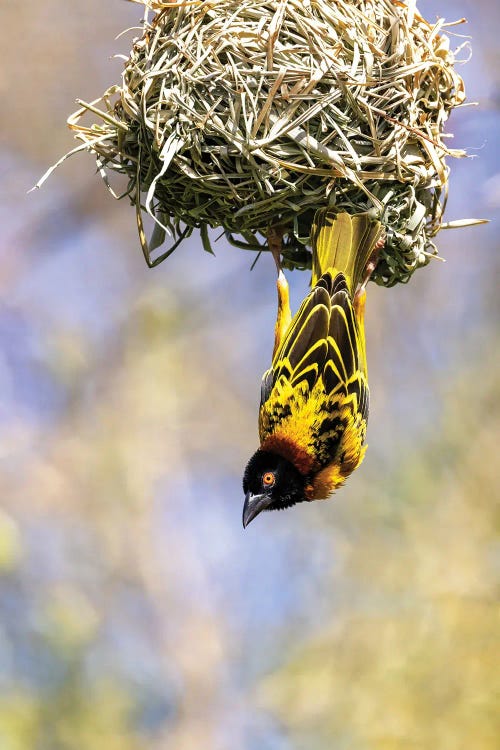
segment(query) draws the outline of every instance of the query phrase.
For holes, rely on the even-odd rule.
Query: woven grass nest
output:
[[[136,207],[140,241],[148,265],[157,265],[195,229],[199,227],[205,249],[209,249],[208,228],[222,227],[233,244],[255,250],[265,250],[269,228],[279,226],[284,233],[284,265],[290,267],[310,268],[309,234],[316,209],[330,204],[353,213],[371,210],[386,226],[387,238],[373,280],[386,286],[407,281],[415,269],[427,264],[436,251],[432,239],[441,226],[448,176],[446,155],[463,156],[465,152],[446,148],[442,131],[451,110],[464,102],[464,85],[454,68],[455,58],[441,18],[433,25],[422,18],[412,0],[274,0],[194,0],[178,3],[137,0],[146,6],[143,37],[135,41],[125,65],[121,86],[114,86],[95,102],[83,105],[68,121],[84,148],[96,153],[98,166],[109,188],[108,170],[127,175],[125,194]],[[143,213],[152,215],[156,225],[149,243],[145,238]],[[89,127],[82,122],[90,114],[95,121]]]

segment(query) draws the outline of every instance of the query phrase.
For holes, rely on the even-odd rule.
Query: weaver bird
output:
[[[363,461],[369,402],[364,325],[366,285],[375,266],[379,249],[383,244],[381,224],[366,214],[351,215],[328,208],[317,211],[313,224],[311,238],[313,256],[311,289],[293,318],[290,311],[288,285],[280,265],[281,238],[275,234],[268,238],[278,269],[278,308],[272,364],[262,377],[259,419],[260,447],[247,464],[243,479],[245,498],[243,510],[243,527],[247,526],[261,511],[283,509],[300,502],[328,498]]]

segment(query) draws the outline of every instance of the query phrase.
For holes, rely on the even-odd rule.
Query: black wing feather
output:
[[[305,381],[310,391],[322,375],[326,394],[341,390],[347,392],[356,381],[354,391],[361,406],[360,411],[364,414],[368,409],[368,392],[366,386],[356,378],[359,364],[357,345],[356,323],[345,277],[340,273],[333,277],[331,271],[326,271],[303,302],[273,360],[271,368],[263,374],[261,388],[261,405],[267,401],[278,378],[283,377],[291,382],[294,387]]]

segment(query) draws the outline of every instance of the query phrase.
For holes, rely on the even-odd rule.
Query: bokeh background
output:
[[[47,168],[74,144],[64,124],[78,97],[91,101],[120,77],[122,61],[110,56],[127,53],[133,33],[115,40],[121,30],[138,24],[142,8],[122,1],[4,0],[0,6],[2,36],[0,158],[0,750],[448,750],[489,750],[498,747],[498,537],[500,386],[499,282],[500,134],[500,9],[496,0],[427,1],[419,5],[426,17],[468,18],[469,24],[450,31],[472,35],[473,57],[462,70],[470,100],[480,104],[453,113],[454,146],[466,147],[473,158],[453,162],[447,219],[492,218],[488,226],[442,232],[437,243],[443,258],[415,274],[410,284],[387,290],[370,285],[367,329],[372,403],[368,453],[362,468],[332,501],[260,517],[244,533],[241,526],[241,470],[257,443],[257,406],[261,373],[270,361],[275,309],[274,270],[267,256],[250,272],[253,257],[218,240],[215,258],[203,252],[195,235],[158,269],[148,271],[141,256],[131,206],[111,200],[88,154],[67,161],[38,192],[25,194]],[[289,274],[295,304],[307,288],[307,274]]]

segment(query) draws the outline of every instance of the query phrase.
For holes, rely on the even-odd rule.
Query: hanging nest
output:
[[[68,121],[83,146],[97,155],[97,164],[108,186],[109,169],[127,176],[126,195],[136,207],[140,240],[148,265],[156,265],[169,255],[194,229],[199,227],[205,249],[210,249],[208,228],[222,227],[233,244],[255,250],[265,250],[269,228],[277,226],[284,232],[284,262],[287,267],[310,267],[309,236],[314,212],[330,204],[353,213],[370,210],[384,223],[388,235],[373,280],[386,286],[407,281],[415,269],[427,264],[436,251],[432,239],[441,226],[448,176],[445,157],[466,155],[443,145],[443,129],[451,110],[464,102],[464,83],[453,67],[456,53],[451,52],[448,37],[442,34],[443,19],[432,25],[419,15],[414,2],[393,0],[254,0],[196,1],[177,3],[137,0],[147,6],[144,34],[135,43],[125,64],[122,85],[110,88],[98,101],[83,105]],[[153,216],[155,227],[149,243],[145,238],[143,213]],[[89,113],[98,118],[90,127],[81,122]],[[168,235],[170,248],[158,251]]]

